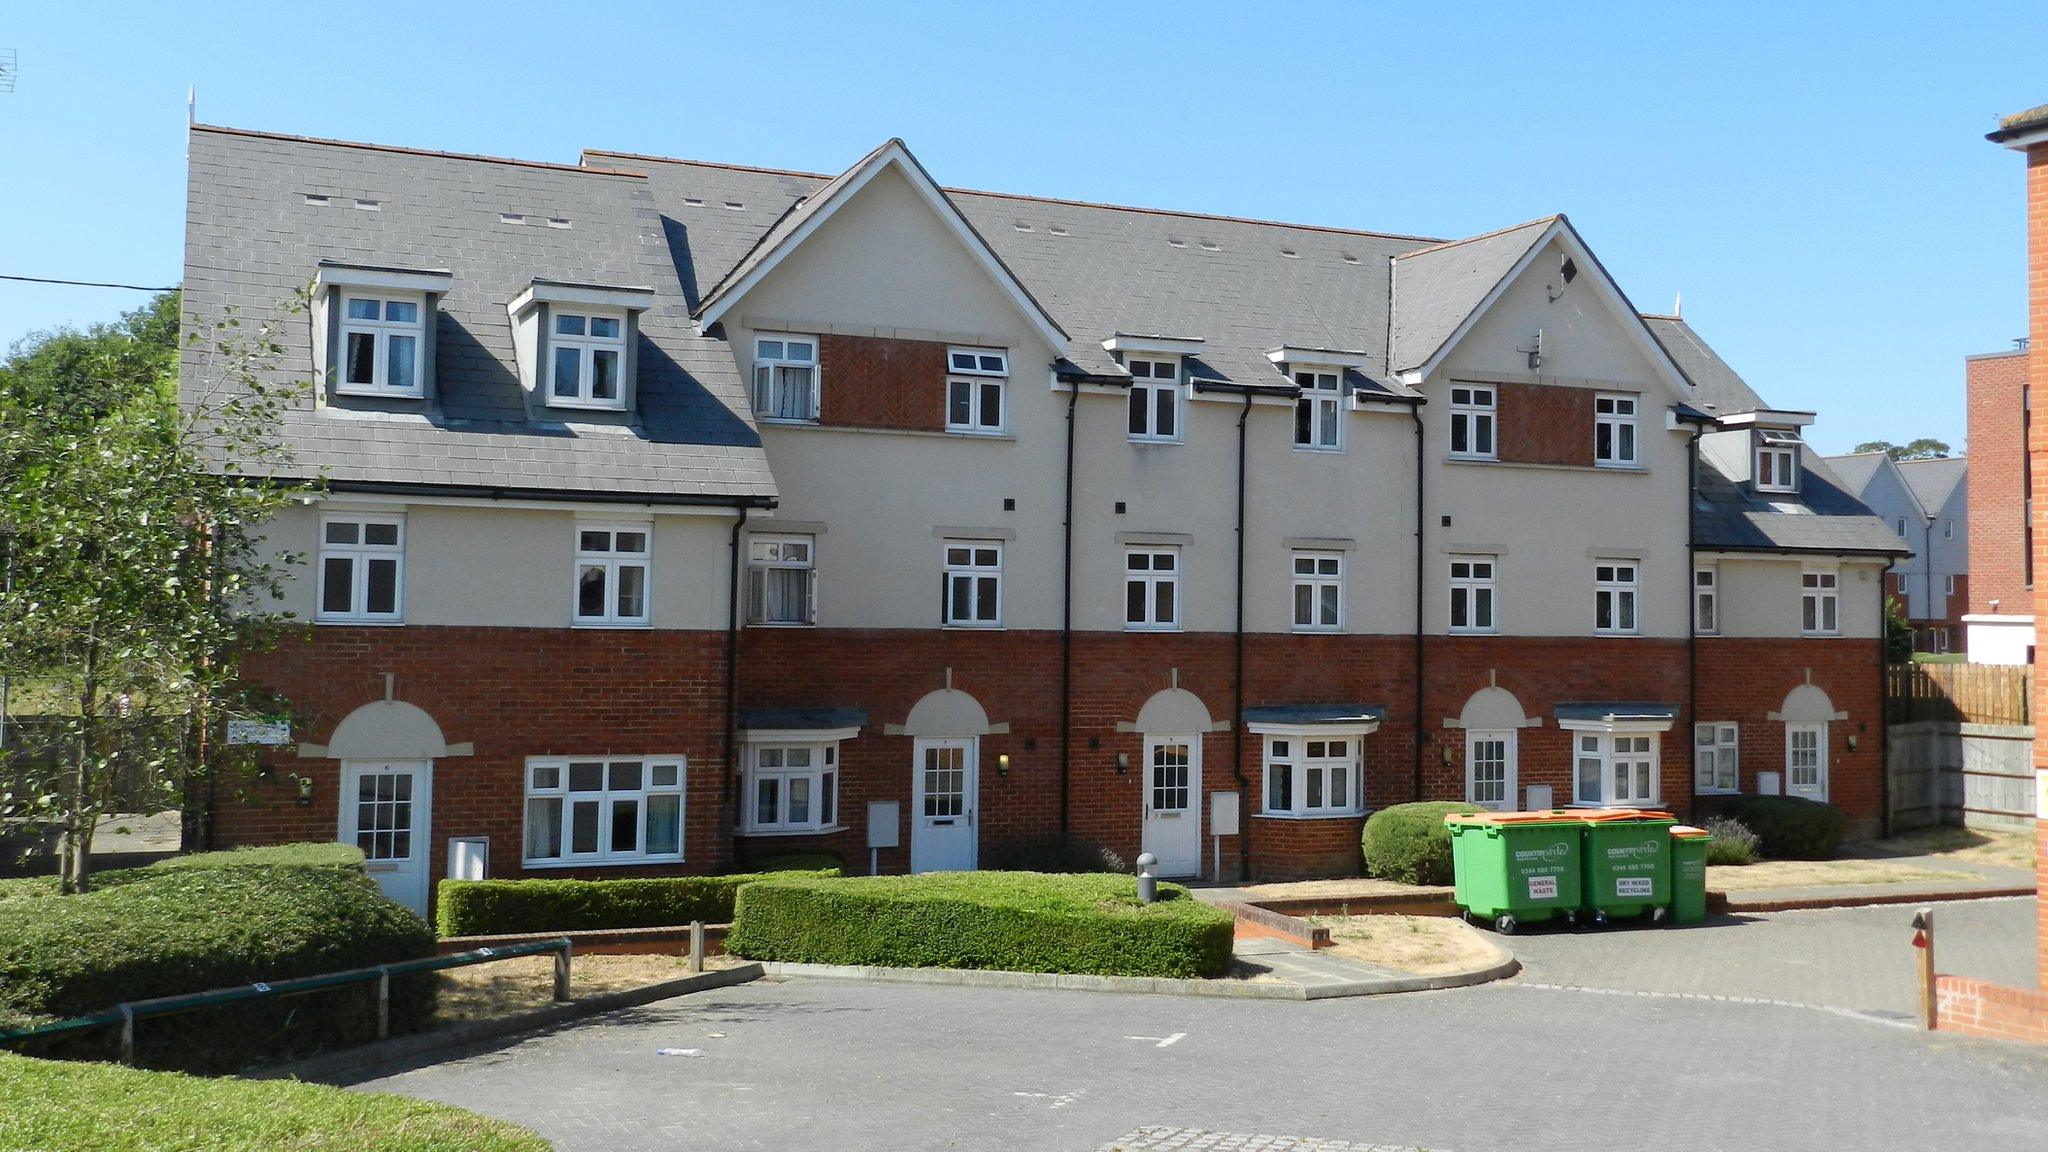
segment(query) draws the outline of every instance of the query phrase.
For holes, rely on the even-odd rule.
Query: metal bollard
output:
[[[378,978],[376,986],[376,1035],[379,1040],[387,1039],[390,1034],[390,996],[391,980],[388,967],[379,965],[378,970]]]
[[[1140,903],[1147,904],[1155,902],[1157,898],[1157,877],[1153,870],[1158,862],[1155,856],[1149,853],[1143,853],[1138,856],[1136,863],[1138,868],[1137,887],[1137,897]]]
[[[705,959],[705,934],[704,925],[701,920],[693,920],[690,926],[689,949],[689,972],[700,973],[704,971]]]
[[[556,954],[554,973],[554,1000],[566,1002],[571,998],[571,949],[565,946],[561,951]]]

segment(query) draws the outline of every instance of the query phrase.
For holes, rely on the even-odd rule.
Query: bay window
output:
[[[578,864],[621,864],[673,862],[683,859],[683,800],[685,765],[683,757],[599,758],[552,757],[528,759],[523,856],[527,867]]]
[[[838,741],[751,743],[746,747],[744,800],[741,815],[742,832],[749,834],[817,832],[835,827],[838,815]]]
[[[1589,731],[1574,731],[1575,764],[1574,777],[1574,804],[1610,806],[1637,806],[1655,804],[1658,796],[1659,737],[1656,733],[1621,730]]]
[[[1359,753],[1363,744],[1356,734],[1335,735],[1270,734],[1265,739],[1263,814],[1308,817],[1357,815],[1362,809],[1362,782],[1359,777]]]

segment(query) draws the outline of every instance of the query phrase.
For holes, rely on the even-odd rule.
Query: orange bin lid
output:
[[[1508,812],[1454,813],[1445,816],[1445,823],[1478,826],[1519,826],[1553,824],[1573,824],[1585,822],[1588,813],[1584,811],[1564,809]]]
[[[1676,825],[1669,830],[1670,836],[1674,839],[1711,839],[1712,835],[1707,830],[1697,827],[1682,825]]]

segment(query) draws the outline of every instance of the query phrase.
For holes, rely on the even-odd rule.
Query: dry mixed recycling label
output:
[[[1617,877],[1615,883],[1616,895],[1622,897],[1650,897],[1653,892],[1653,880],[1649,877]]]

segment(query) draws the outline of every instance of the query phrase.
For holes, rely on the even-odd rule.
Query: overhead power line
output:
[[[101,282],[0,274],[0,280],[57,285],[123,289],[152,292],[177,291],[176,286],[162,287],[110,282]]]

